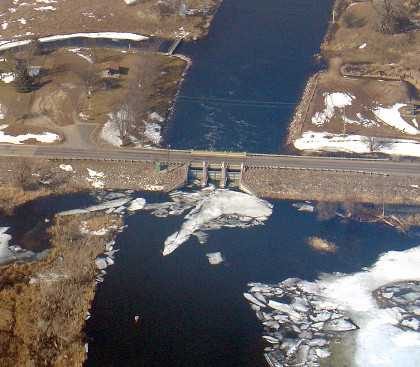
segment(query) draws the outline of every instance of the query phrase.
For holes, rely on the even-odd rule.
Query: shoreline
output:
[[[419,157],[418,140],[420,133],[418,126],[419,117],[417,113],[408,114],[412,97],[418,93],[420,74],[413,64],[419,60],[412,51],[419,38],[419,32],[412,31],[408,36],[403,30],[388,33],[379,31],[376,9],[367,1],[352,3],[347,0],[336,0],[333,6],[332,17],[323,41],[320,46],[321,56],[327,63],[327,67],[311,76],[307,81],[299,103],[289,124],[285,147],[304,155],[340,153],[345,154],[367,155],[408,156]],[[420,15],[412,14],[413,19]],[[413,102],[414,110],[417,102]]]

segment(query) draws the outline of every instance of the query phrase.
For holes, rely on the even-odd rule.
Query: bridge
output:
[[[222,170],[222,163],[226,164],[226,174],[241,170],[241,166],[255,168],[317,171],[350,172],[362,174],[397,175],[407,175],[420,177],[420,162],[415,160],[409,161],[394,161],[387,159],[359,159],[324,157],[241,153],[186,150],[147,149],[110,149],[90,147],[85,149],[70,148],[59,145],[16,145],[0,144],[0,155],[7,156],[16,156],[39,157],[48,159],[113,161],[130,162],[166,162],[172,164],[189,164],[190,168],[202,169],[204,161],[210,168],[210,176],[213,167],[218,166]]]

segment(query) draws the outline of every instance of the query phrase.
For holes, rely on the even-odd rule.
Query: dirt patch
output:
[[[88,0],[56,1],[45,3],[33,0],[23,1],[2,0],[0,7],[0,25],[3,25],[0,40],[14,40],[27,38],[35,35],[39,37],[44,36],[62,34],[69,34],[81,32],[100,32],[104,31],[129,32],[147,35],[155,35],[166,38],[174,38],[182,34],[191,39],[195,39],[206,34],[213,15],[222,0],[184,0],[185,7],[181,8],[180,2],[169,1],[161,3],[178,4],[171,7],[160,6],[158,0],[150,0],[140,1],[134,5],[128,5],[122,0],[103,0],[99,2]]]

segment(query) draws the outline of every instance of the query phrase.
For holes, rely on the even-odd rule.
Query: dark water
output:
[[[165,238],[180,228],[184,217],[157,218],[142,210],[126,218],[127,228],[117,238],[117,246],[121,250],[116,254],[115,265],[108,268],[104,283],[99,285],[85,332],[89,337],[89,358],[85,366],[265,366],[263,355],[262,327],[242,295],[247,289],[247,283],[252,281],[275,283],[292,276],[312,280],[322,272],[354,272],[372,264],[380,253],[393,249],[402,250],[418,245],[418,238],[404,237],[392,229],[381,225],[352,223],[348,224],[335,220],[318,222],[314,213],[300,212],[290,202],[273,200],[274,212],[264,225],[246,229],[225,228],[209,232],[208,244],[201,245],[193,237],[166,258],[161,253]],[[63,210],[93,203],[93,196],[83,195],[55,198],[51,207],[51,199],[38,201],[34,211],[50,217],[56,209]],[[320,254],[306,246],[306,239],[311,236],[320,236],[339,245],[341,250],[336,254]],[[205,253],[218,251],[226,258],[225,263],[215,266],[209,265]],[[148,193],[138,195],[146,198],[148,202],[168,201],[168,196]],[[138,323],[133,322],[136,315],[140,317]]]
[[[389,227],[378,224],[344,223],[336,219],[319,222],[315,213],[300,212],[288,201],[272,200],[273,212],[264,225],[246,229],[226,228],[209,232],[208,242],[202,245],[193,237],[168,256],[163,257],[161,253],[165,239],[179,229],[184,220],[183,215],[176,217],[158,218],[143,210],[125,218],[127,228],[116,238],[116,247],[120,249],[115,258],[115,264],[108,268],[104,283],[99,284],[85,331],[88,336],[89,354],[85,366],[246,366],[254,367],[266,366],[263,356],[262,326],[243,297],[248,282],[276,283],[292,276],[312,281],[322,272],[354,272],[372,264],[383,251],[407,249],[419,245],[418,237],[404,236]],[[19,217],[31,216],[33,225],[53,216],[56,212],[95,204],[95,194],[76,194],[38,200],[22,209]],[[309,236],[319,236],[337,244],[341,248],[337,254],[321,254],[308,247],[306,241]],[[134,196],[144,197],[150,203],[169,201],[168,195],[136,192]],[[221,251],[225,259],[225,263],[215,266],[208,263],[206,253]],[[11,222],[7,224],[19,227],[21,223]],[[133,322],[136,315],[140,317],[138,323]]]
[[[212,24],[209,35],[196,43],[182,44],[178,52],[192,56],[193,63],[181,90],[181,95],[176,105],[174,118],[167,133],[171,147],[182,148],[243,151],[265,153],[282,153],[288,125],[308,77],[321,68],[312,57],[318,52],[327,28],[327,23],[331,16],[333,0],[224,0]]]

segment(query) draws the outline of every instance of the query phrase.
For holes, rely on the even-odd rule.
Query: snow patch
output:
[[[153,143],[155,144],[159,144],[162,138],[161,135],[161,127],[159,124],[152,122],[148,122],[144,121],[145,127],[145,134],[144,132],[145,137]]]
[[[61,169],[68,172],[72,172],[74,171],[72,166],[69,164],[62,164],[58,167]]]
[[[336,151],[364,154],[362,153],[378,152],[392,155],[396,155],[420,157],[420,142],[406,139],[395,139],[379,137],[375,137],[372,145],[368,137],[360,135],[343,135],[324,132],[318,132],[308,131],[303,133],[301,138],[295,140],[294,145],[298,150],[323,151]]]
[[[330,120],[334,116],[335,112],[335,108],[343,108],[352,104],[352,101],[356,98],[350,94],[338,92],[332,93],[323,93],[324,98],[324,102],[326,107],[323,112],[316,112],[312,118],[312,123],[318,126],[322,125]]]
[[[420,134],[419,130],[405,121],[401,116],[399,109],[407,105],[400,103],[396,103],[396,104],[387,108],[383,107],[379,107],[373,110],[373,113],[386,124],[395,128],[398,130],[411,135],[415,135]]]
[[[59,140],[59,136],[56,134],[50,132],[46,132],[42,134],[30,134],[30,133],[22,135],[14,136],[8,135],[3,132],[4,131],[0,131],[0,143],[23,144],[23,140],[24,141],[31,139],[35,139],[39,142],[46,143],[52,143]]]
[[[15,80],[15,76],[13,72],[8,72],[10,73],[2,73],[0,74],[0,78],[3,82],[7,84],[11,83]]]

